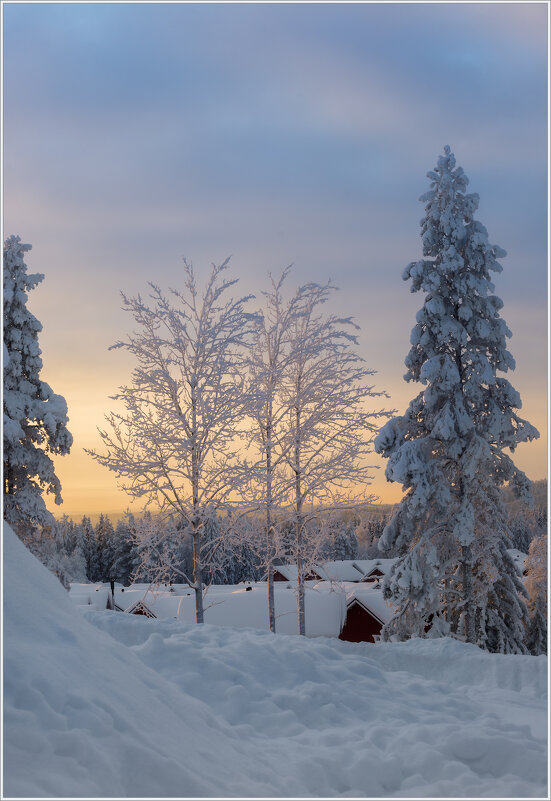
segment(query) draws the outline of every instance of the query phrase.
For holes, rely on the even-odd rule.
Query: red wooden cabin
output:
[[[339,639],[351,642],[369,642],[374,643],[380,634],[384,623],[357,598],[352,598],[347,607],[347,615],[345,624],[339,636]]]

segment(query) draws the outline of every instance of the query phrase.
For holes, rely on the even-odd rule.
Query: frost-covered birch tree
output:
[[[523,652],[523,629],[526,616],[522,585],[506,552],[507,522],[500,488],[507,482],[521,498],[530,496],[530,482],[509,455],[519,444],[536,438],[539,432],[516,414],[522,403],[519,394],[501,374],[514,369],[515,363],[505,344],[511,333],[499,313],[504,303],[495,295],[491,274],[503,270],[498,260],[507,254],[499,247],[489,243],[486,228],[474,218],[479,202],[479,195],[466,193],[468,179],[447,145],[434,171],[429,171],[430,189],[420,200],[426,204],[421,227],[424,259],[408,264],[402,278],[411,281],[411,292],[425,292],[425,299],[412,332],[405,380],[424,385],[404,415],[387,422],[375,441],[375,449],[387,459],[386,479],[401,483],[406,494],[380,540],[380,549],[399,548],[403,553],[388,582],[384,594],[397,606],[397,616],[384,628],[384,636],[401,638],[452,633],[489,650]]]
[[[37,337],[43,326],[27,308],[28,292],[43,280],[43,274],[28,274],[23,254],[31,250],[31,245],[21,243],[20,237],[10,236],[4,243],[3,281],[4,347],[3,388],[3,428],[4,442],[3,465],[4,487],[4,518],[20,530],[27,524],[52,524],[52,518],[45,505],[43,493],[52,494],[56,504],[61,504],[61,486],[49,454],[68,454],[72,444],[72,436],[67,428],[67,405],[63,397],[54,393],[50,386],[39,378],[43,363]]]
[[[191,534],[193,545],[193,578],[183,577],[195,591],[197,623],[203,622],[203,566],[217,548],[212,541],[205,542],[203,534],[207,521],[229,509],[247,476],[237,456],[239,449],[237,440],[245,413],[244,372],[244,355],[257,318],[245,310],[249,296],[235,300],[228,294],[237,281],[226,279],[229,259],[219,266],[213,266],[204,291],[200,293],[192,264],[184,260],[184,285],[182,290],[171,289],[168,296],[152,283],[149,299],[123,297],[124,307],[134,319],[138,329],[113,347],[126,349],[137,360],[131,383],[120,388],[115,398],[125,409],[107,416],[108,428],[100,432],[106,450],[103,454],[91,452],[93,457],[116,474],[122,487],[129,495],[179,522],[180,530]]]
[[[289,410],[280,444],[291,479],[287,495],[287,508],[291,510],[294,530],[292,553],[297,566],[298,583],[297,594],[299,633],[305,635],[305,579],[313,562],[317,560],[325,540],[324,526],[308,526],[309,522],[325,511],[372,503],[376,496],[365,493],[365,487],[370,483],[372,467],[366,461],[372,451],[372,440],[381,417],[388,417],[388,411],[371,411],[366,405],[369,399],[387,394],[375,391],[367,382],[375,371],[367,367],[357,352],[357,337],[353,332],[359,328],[351,319],[323,313],[323,307],[336,287],[329,285],[308,284],[304,289],[300,313],[290,323],[290,351],[292,355],[281,388],[284,406]]]
[[[307,288],[301,287],[288,300],[284,296],[283,287],[290,268],[286,268],[276,282],[270,275],[271,288],[263,293],[264,301],[262,313],[259,318],[249,358],[249,385],[248,390],[253,420],[250,441],[261,456],[253,486],[256,497],[255,504],[261,507],[264,517],[264,542],[255,542],[263,557],[267,580],[269,629],[275,633],[276,623],[273,576],[275,560],[282,555],[281,551],[280,522],[282,518],[280,510],[285,501],[288,489],[289,477],[286,465],[289,443],[284,434],[290,411],[291,396],[282,392],[285,377],[295,357],[291,335],[291,325],[302,314]]]

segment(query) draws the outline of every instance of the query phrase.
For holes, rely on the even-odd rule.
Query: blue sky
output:
[[[514,334],[510,345],[518,365],[513,381],[525,399],[525,415],[543,429],[546,415],[547,157],[547,7],[545,3],[452,4],[4,4],[4,230],[34,244],[28,266],[47,275],[30,302],[45,327],[42,337],[46,378],[66,397],[76,438],[74,454],[59,464],[68,510],[96,498],[113,481],[81,454],[81,447],[95,445],[94,431],[114,389],[128,377],[123,355],[106,351],[129,324],[120,309],[119,291],[139,292],[153,279],[164,286],[177,283],[183,253],[200,268],[230,255],[244,293],[261,290],[266,273],[294,263],[295,282],[332,279],[342,287],[334,309],[355,316],[362,329],[361,346],[368,363],[379,371],[378,384],[392,392],[392,404],[401,410],[415,391],[401,380],[414,314],[423,302],[400,278],[404,265],[422,255],[418,224],[424,209],[417,199],[427,188],[426,171],[433,167],[444,144],[450,144],[481,200],[478,217],[489,229],[490,240],[509,251],[496,287],[505,302],[503,314]],[[519,449],[519,462],[536,478],[546,473],[545,442]]]

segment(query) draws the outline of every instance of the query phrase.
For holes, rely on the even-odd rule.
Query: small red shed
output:
[[[345,623],[339,637],[342,640],[352,642],[369,642],[374,643],[380,634],[384,624],[373,611],[368,608],[360,599],[353,597],[347,605],[347,614]]]
[[[142,615],[149,618],[156,618],[157,616],[147,605],[143,600],[137,600],[126,609],[125,613],[137,615]]]

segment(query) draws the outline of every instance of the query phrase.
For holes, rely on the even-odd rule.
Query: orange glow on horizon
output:
[[[103,426],[105,413],[115,407],[108,396],[116,391],[116,384],[120,379],[120,375],[105,373],[94,382],[92,387],[83,385],[81,381],[69,382],[66,368],[60,368],[59,373],[50,371],[48,378],[55,390],[64,393],[69,407],[69,428],[75,438],[70,456],[55,457],[55,468],[62,485],[63,504],[56,507],[50,495],[46,499],[48,508],[58,517],[65,514],[76,520],[85,515],[95,515],[103,513],[115,518],[121,516],[128,507],[138,514],[142,504],[135,501],[118,488],[114,474],[98,464],[84,452],[84,448],[102,450],[102,443],[96,429]],[[522,411],[540,432],[539,440],[519,446],[513,457],[515,463],[534,481],[546,476],[547,448],[547,398],[530,397]],[[373,482],[365,489],[377,496],[380,504],[393,504],[399,502],[402,496],[401,486],[387,481],[384,475],[386,461],[374,453],[370,463],[379,467],[373,471]],[[410,399],[414,396],[416,389],[404,383],[402,387],[394,387],[387,405],[396,407],[399,413],[403,413]]]

